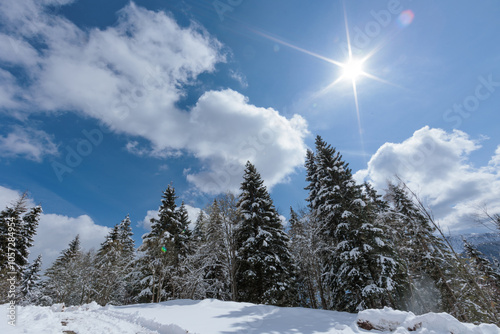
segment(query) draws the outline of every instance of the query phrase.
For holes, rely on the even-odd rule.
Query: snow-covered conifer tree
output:
[[[69,244],[68,248],[63,250],[61,254],[51,266],[46,270],[45,275],[47,279],[43,281],[43,294],[51,299],[53,303],[64,303],[67,305],[79,305],[86,302],[90,302],[94,298],[93,289],[93,282],[95,278],[95,271],[93,265],[93,258],[94,254],[90,252],[83,252],[80,245],[79,234]]]
[[[27,195],[23,194],[15,203],[12,207],[8,207],[0,212],[0,302],[7,302],[7,291],[10,285],[6,278],[11,278],[12,274],[7,274],[14,272],[16,281],[20,281],[28,263],[29,251],[33,245],[33,241],[42,209],[40,206],[35,206],[28,211],[27,206]]]
[[[96,255],[95,261],[96,273],[95,291],[96,297],[96,301],[103,306],[109,303],[118,304],[125,304],[128,300],[128,293],[129,275],[132,269],[134,257],[134,241],[132,238],[131,223],[128,214],[121,223],[115,225],[102,244]]]
[[[496,312],[496,317],[500,320],[500,274],[493,264],[475,247],[464,239],[464,245],[465,255],[467,256],[469,269],[472,275],[483,292],[494,305],[493,306]]]
[[[27,267],[23,274],[22,280],[20,284],[20,294],[19,298],[22,306],[23,305],[37,304],[42,296],[40,279],[41,263],[42,265],[41,255],[39,255],[32,264]]]
[[[237,229],[236,237],[238,249],[238,265],[237,280],[238,300],[256,303],[261,303],[277,305],[290,305],[295,303],[294,281],[295,279],[293,271],[292,256],[289,249],[289,239],[284,231],[278,214],[260,175],[251,163],[247,162],[243,178],[238,204],[240,219]]]
[[[139,281],[135,288],[141,290],[136,299],[139,301],[145,301],[158,302],[172,298],[177,298],[180,293],[173,278],[177,281],[181,275],[181,266],[187,254],[189,241],[187,237],[189,234],[186,221],[181,221],[182,211],[180,215],[177,209],[175,190],[170,184],[162,195],[162,202],[159,208],[158,219],[154,218],[151,219],[151,232],[147,233],[143,236],[143,243],[139,248],[139,254],[138,263],[136,263],[136,271],[142,272],[137,276]]]
[[[393,304],[391,297],[398,265],[392,254],[389,244],[385,241],[384,232],[376,223],[378,215],[369,198],[363,192],[361,186],[356,185],[347,163],[342,160],[342,156],[318,136],[316,140],[316,154],[308,153],[306,166],[309,195],[308,200],[311,213],[311,219],[319,226],[325,247],[321,250],[321,257],[324,262],[324,284],[328,287],[330,298],[328,308],[352,312],[367,308]]]
[[[216,198],[211,205],[204,210],[206,214],[202,212],[196,222],[193,254],[189,255],[186,267],[189,274],[184,281],[188,294],[188,298],[216,298],[222,300],[234,300],[235,292],[236,251],[235,246],[235,226],[237,222],[237,212],[235,196],[231,194],[226,194]]]

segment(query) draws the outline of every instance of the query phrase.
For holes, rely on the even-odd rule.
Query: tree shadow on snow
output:
[[[356,315],[319,310],[314,310],[302,308],[284,308],[262,305],[246,306],[240,310],[231,312],[225,315],[221,315],[216,318],[241,318],[242,320],[234,324],[233,323],[234,331],[223,331],[222,334],[258,334],[272,333],[289,334],[295,334],[299,333],[306,334],[311,334],[319,332],[327,332],[331,330],[341,330],[348,327],[356,320]]]

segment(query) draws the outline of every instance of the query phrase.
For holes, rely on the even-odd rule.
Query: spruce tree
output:
[[[227,260],[226,244],[224,239],[222,215],[216,198],[210,206],[206,208],[207,216],[203,224],[203,231],[201,241],[194,257],[197,261],[197,268],[202,276],[204,293],[204,298],[215,298],[221,300],[231,300],[231,294],[229,276],[226,266]]]
[[[475,247],[464,239],[464,248],[469,264],[469,268],[478,285],[481,289],[488,297],[491,302],[494,309],[495,309],[497,318],[500,318],[500,274],[493,264]]]
[[[9,281],[6,280],[14,278],[18,283],[23,276],[23,272],[28,264],[29,251],[32,246],[38,223],[42,210],[40,206],[35,206],[28,211],[27,204],[27,195],[23,194],[15,203],[12,207],[6,207],[0,214],[0,302],[7,302],[7,292],[9,288]]]
[[[51,266],[46,270],[45,275],[48,279],[43,282],[43,294],[50,297],[53,303],[64,303],[67,305],[77,305],[81,302],[82,296],[82,289],[86,288],[80,285],[81,275],[80,268],[80,264],[84,254],[81,248],[79,236],[78,234],[69,244],[68,248],[62,251],[61,254]],[[86,268],[87,271],[92,268]]]
[[[247,162],[241,186],[241,192],[238,203],[240,218],[236,234],[236,243],[238,247],[238,267],[237,278],[238,300],[242,301],[278,305],[291,305],[295,303],[294,282],[295,277],[293,271],[292,258],[289,248],[289,239],[284,231],[278,214],[260,175],[251,163]]]
[[[103,306],[109,303],[118,304],[125,304],[128,300],[128,292],[129,276],[134,258],[134,242],[132,238],[131,223],[128,214],[125,219],[120,223],[114,226],[102,244],[96,255],[95,264],[97,274],[97,278],[94,289],[96,290],[96,301]]]
[[[297,277],[296,286],[298,303],[300,307],[318,308],[324,301],[326,309],[326,301],[320,297],[325,295],[322,290],[322,263],[319,259],[320,252],[325,248],[321,243],[322,242],[309,215],[303,213],[299,216],[291,206],[290,211],[290,217],[289,222],[290,228],[288,232],[290,237],[290,247],[293,258],[294,266]]]
[[[409,302],[406,308],[417,313],[443,311],[449,313],[462,321],[492,321],[489,319],[495,319],[494,312],[487,297],[478,285],[460,257],[454,252],[450,245],[446,245],[446,240],[431,215],[412,191],[402,182],[398,186],[389,184],[386,194],[386,198],[391,205],[392,225],[395,231],[395,242],[398,246],[397,251],[405,263],[406,274],[410,282],[407,298]],[[437,237],[436,232],[441,233],[442,237]]]
[[[193,299],[214,298],[222,300],[235,300],[236,292],[235,274],[236,270],[235,226],[238,218],[235,197],[231,194],[225,194],[214,199],[213,203],[205,208],[200,214],[196,223],[193,241],[193,253],[188,256],[186,267],[188,274],[184,279],[185,297]]]
[[[443,303],[450,303],[449,299],[454,298],[451,287],[447,284],[448,280],[443,276],[449,268],[448,263],[452,261],[450,252],[434,234],[435,230],[406,193],[402,186],[389,184],[385,198],[391,204],[392,227],[396,232],[395,242],[398,246],[398,251],[405,264],[407,278],[410,282],[407,299],[408,303],[407,308],[413,312],[420,313],[445,310]]]
[[[194,248],[196,248],[196,245],[203,237],[203,225],[206,219],[205,214],[203,210],[201,210],[199,214],[195,223],[195,226],[192,233],[192,245],[195,245]]]
[[[321,258],[324,264],[323,273],[325,280],[324,285],[328,288],[329,308],[344,311],[354,312],[367,308],[393,305],[392,295],[396,284],[395,279],[399,266],[385,237],[383,229],[377,225],[378,214],[377,204],[371,200],[353,180],[351,171],[338,152],[318,136],[316,140],[316,153],[308,152],[306,165],[309,195],[308,200],[311,213],[311,219],[319,228],[324,247],[321,252]]]
[[[7,265],[7,253],[14,253],[15,260],[13,269],[21,275],[24,267],[28,264],[29,248],[33,246],[33,239],[36,234],[36,231],[42,210],[40,206],[36,206],[28,211],[26,204],[28,195],[24,194],[17,201],[13,207],[8,207],[0,213],[0,246],[2,251],[0,256],[2,268]]]
[[[141,272],[136,276],[138,280],[135,289],[140,289],[137,300],[142,301],[160,302],[160,301],[178,297],[180,292],[177,282],[182,278],[181,264],[183,263],[188,252],[188,241],[189,232],[186,221],[181,221],[183,215],[182,211],[177,210],[175,190],[170,184],[162,195],[162,202],[159,208],[159,219],[151,218],[151,231],[143,236],[143,243],[139,248],[139,257],[136,264],[136,270]]]
[[[20,284],[20,299],[21,305],[37,304],[42,296],[41,288],[40,275],[42,261],[41,260],[41,255],[39,255],[32,264],[27,267],[23,274],[22,280]]]
[[[190,221],[184,201],[182,201],[181,205],[178,209],[177,213],[180,227],[181,231],[178,237],[179,239],[178,245],[179,249],[179,255],[181,259],[185,258],[190,252],[189,246],[190,242],[191,234],[192,234],[189,228]]]

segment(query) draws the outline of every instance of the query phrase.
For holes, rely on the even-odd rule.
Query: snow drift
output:
[[[176,300],[154,304],[145,304],[122,306],[111,306],[101,307],[94,303],[81,306],[64,308],[61,304],[48,307],[29,306],[17,308],[17,319],[15,327],[8,325],[6,318],[0,324],[0,333],[9,334],[25,333],[40,334],[58,333],[97,334],[101,333],[112,334],[116,333],[125,334],[195,334],[227,334],[231,333],[248,334],[253,333],[280,334],[375,333],[456,334],[499,334],[500,330],[497,326],[489,324],[476,325],[461,323],[449,314],[443,313],[430,313],[417,316],[412,313],[393,310],[389,308],[378,310],[366,310],[357,314],[300,308],[284,308],[246,303],[226,302],[210,299],[201,301],[185,300]],[[7,315],[7,305],[0,305],[1,312]]]

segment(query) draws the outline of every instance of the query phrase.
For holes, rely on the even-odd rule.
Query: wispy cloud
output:
[[[248,88],[248,83],[246,77],[243,73],[234,70],[230,70],[230,77],[239,83],[242,88]]]
[[[58,147],[53,141],[53,137],[43,131],[30,128],[24,128],[19,126],[15,126],[10,133],[4,136],[0,135],[0,156],[5,157],[22,157],[39,162],[41,162],[44,156],[49,155],[58,155]]]

